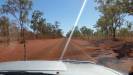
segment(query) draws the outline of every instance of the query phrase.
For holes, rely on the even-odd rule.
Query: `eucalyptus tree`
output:
[[[105,16],[101,16],[98,20],[96,26],[96,28],[100,28],[101,31],[105,33],[105,34],[107,37],[110,33],[110,29],[111,27],[109,25],[109,21]]]
[[[120,5],[121,5],[122,9],[123,9],[123,13],[130,14],[128,15],[133,15],[133,0],[118,0],[120,1],[116,3]]]
[[[50,23],[47,23],[46,19],[44,18],[43,17],[43,13],[41,11],[37,10],[35,10],[32,14],[31,24],[30,27],[34,32],[34,33],[36,36],[37,39],[38,35],[41,35],[41,37],[51,37],[55,38],[63,36],[62,35],[62,31],[63,30],[59,29],[59,22],[57,21],[56,20],[54,24]]]
[[[0,28],[1,36],[4,37],[5,40],[3,41],[7,41],[5,42],[9,43],[9,27],[10,23],[8,18],[4,16],[0,17]]]
[[[128,32],[128,36],[126,37],[131,38],[132,38],[132,29],[133,23],[128,21],[127,20],[126,24]]]
[[[95,30],[94,34],[93,32],[94,38],[92,38],[96,40],[103,39],[103,37],[104,31],[98,28],[96,32]]]
[[[14,15],[14,17],[18,22],[20,26],[21,30],[21,35],[20,33],[21,39],[22,40],[20,41],[25,42],[24,35],[24,24],[25,26],[28,20],[29,9],[30,11],[32,6],[32,1],[30,0],[6,0],[5,2],[1,7],[1,13],[11,14],[13,17]]]
[[[43,13],[41,11],[37,10],[35,10],[32,14],[31,24],[30,27],[34,32],[36,36],[37,39],[38,35],[38,34],[43,32],[44,27],[43,26],[45,19],[43,19],[42,15],[43,17]]]
[[[98,0],[96,1],[98,5],[97,8],[102,14],[102,17],[103,15],[106,21],[102,21],[102,22],[106,22],[106,26],[105,24],[103,27],[108,28],[109,28],[112,34],[113,39],[117,38],[116,37],[116,32],[117,28],[121,27],[123,24],[124,19],[123,19],[125,16],[125,14],[123,14],[123,8],[121,7],[122,6],[117,4],[119,0]],[[102,27],[101,25],[100,26]]]
[[[75,38],[80,38],[82,35],[79,28],[77,27],[75,27],[75,31],[74,29],[72,37]],[[71,30],[67,32],[66,37],[69,37],[71,32],[73,32]]]
[[[129,33],[128,28],[121,28],[119,32],[120,32],[120,36],[122,36],[126,37],[128,34]]]
[[[60,24],[60,22],[59,21],[55,21],[54,25],[55,27],[54,32],[56,37],[63,37],[62,33],[62,29],[59,28]]]
[[[85,26],[84,26],[80,28],[81,34],[84,36],[82,37],[87,37],[88,40],[93,34],[93,30],[88,28]]]
[[[24,45],[24,60],[26,60],[26,48],[25,39],[24,32],[26,23],[27,25],[29,11],[31,10],[32,5],[32,1],[30,0],[6,0],[4,4],[2,4],[2,6],[0,8],[0,12],[4,14],[9,14],[13,16],[18,22],[21,29],[21,34],[20,32],[21,40],[20,42],[24,44],[23,47]]]
[[[131,31],[133,24],[132,22],[127,21],[126,24],[129,31]]]
[[[54,26],[55,24],[55,26],[56,31],[59,27],[60,22],[59,21],[55,21]]]

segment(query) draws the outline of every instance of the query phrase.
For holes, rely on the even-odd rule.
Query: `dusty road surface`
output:
[[[46,59],[44,60],[58,59],[58,58],[60,54],[61,47],[59,46],[63,46],[64,40],[65,39],[51,39],[47,40],[30,40],[26,41],[26,52],[27,60],[41,60]],[[23,44],[19,44],[18,42],[11,42],[9,46],[6,46],[0,47],[0,60],[2,61],[17,60],[23,60],[24,58],[24,51]]]
[[[62,38],[64,39],[57,39],[41,40],[28,40],[26,43],[26,52],[27,60],[57,60],[59,59],[66,43],[66,39]],[[67,50],[64,56],[64,59],[86,60],[90,60],[92,59],[91,56],[88,55],[84,49],[87,48],[81,45],[85,45],[88,46],[88,42],[84,41],[76,40],[72,40],[69,45]],[[0,61],[18,60],[23,60],[24,58],[24,51],[23,44],[19,44],[18,42],[11,42],[9,46],[1,46],[0,49]]]
[[[72,39],[70,43],[66,52],[64,56],[64,59],[79,60],[87,60],[95,62],[99,64],[103,65],[119,70],[125,71],[129,71],[131,66],[133,66],[133,59],[132,57],[128,58],[129,57],[121,59],[120,60],[116,59],[117,54],[113,52],[112,48],[110,47],[115,46],[116,46],[123,42],[115,42],[109,41],[102,43],[104,42],[98,41],[94,41],[96,42],[90,41],[78,40]],[[56,39],[34,40],[27,40],[26,43],[26,52],[27,60],[59,60],[61,53],[62,52],[66,42],[66,39],[64,38],[60,39]],[[12,42],[8,45],[9,46],[0,44],[0,62],[5,61],[22,60],[24,60],[24,51],[23,44],[19,44],[18,42]]]

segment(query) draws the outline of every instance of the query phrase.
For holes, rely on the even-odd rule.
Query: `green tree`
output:
[[[4,16],[3,16],[1,17],[0,18],[0,29],[1,35],[5,38],[4,42],[5,40],[8,45],[9,41],[9,27],[10,23],[8,18]]]
[[[62,32],[62,30],[58,27],[60,26],[60,22],[56,21],[55,20],[55,25],[54,23],[55,28],[53,32],[54,32],[56,37],[63,37]]]
[[[90,38],[93,34],[93,30],[88,28],[85,26],[84,26],[80,28],[81,33],[83,37],[89,39],[89,36]]]
[[[127,21],[126,24],[129,31],[131,31],[133,24],[132,22]]]
[[[120,1],[112,0],[97,0],[98,5],[98,9],[103,15],[106,20],[107,24],[102,27],[107,26],[104,28],[109,28],[112,34],[113,39],[117,38],[116,37],[116,32],[117,28],[121,27],[123,24],[123,20],[125,19],[123,19],[125,15],[123,14],[123,10],[121,6],[122,5],[115,4]]]
[[[2,5],[1,9],[1,13],[11,14],[12,15],[17,19],[19,24],[21,28],[21,34],[19,35],[23,38],[21,38],[22,42],[25,42],[24,35],[24,25],[27,23],[28,19],[28,14],[29,10],[31,10],[32,5],[32,1],[30,0],[8,0]]]
[[[117,4],[121,5],[122,8],[120,9],[123,9],[123,13],[130,14],[128,15],[133,15],[133,0],[118,0],[120,1],[116,2]]]
[[[50,23],[48,23],[47,24],[46,19],[43,18],[43,13],[41,11],[37,10],[35,10],[32,15],[31,26],[30,26],[32,30],[33,28],[33,30],[37,38],[39,34],[40,35],[42,36],[40,37],[49,37],[53,38],[62,37],[62,31],[59,27],[59,22],[57,21],[56,20],[54,24]]]
[[[105,36],[105,32],[103,30],[99,29],[96,30],[98,31],[95,31],[93,35],[94,35],[95,38],[93,39],[101,39]]]
[[[73,33],[72,37],[75,38],[81,38],[82,35],[78,27],[76,27]],[[65,35],[68,37],[70,36],[71,30]]]
[[[101,31],[106,33],[104,34],[107,36],[109,36],[110,30],[111,27],[107,24],[109,24],[108,19],[105,18],[105,16],[101,16],[98,20],[96,26],[96,28],[100,28]]]
[[[54,21],[56,22],[54,24],[48,23],[47,22],[47,27],[48,31],[47,29],[48,32],[47,33],[50,37],[55,38],[63,37],[62,32],[62,30],[58,27],[60,26],[58,21]]]
[[[122,36],[126,37],[128,34],[129,33],[128,28],[121,28],[119,31],[119,35]]]
[[[27,24],[29,11],[31,10],[32,5],[32,1],[30,0],[6,0],[6,2],[2,5],[0,9],[1,9],[1,13],[8,14],[10,14],[14,16],[18,22],[21,29],[21,34],[20,32],[21,39],[20,43],[23,43],[24,49],[24,60],[26,60],[26,49],[25,38],[24,34],[25,26],[23,26]]]
[[[38,37],[39,32],[40,34],[43,33],[44,29],[44,25],[43,27],[45,19],[43,19],[42,15],[43,17],[43,13],[41,11],[37,10],[36,10],[32,13],[31,26],[30,24],[31,30],[32,28],[36,36],[37,39]]]
[[[131,37],[132,35],[132,27],[133,23],[128,21],[126,23],[128,31],[128,38],[133,38]]]

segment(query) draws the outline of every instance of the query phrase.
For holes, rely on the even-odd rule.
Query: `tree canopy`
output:
[[[124,22],[125,13],[126,14],[132,14],[131,6],[132,7],[133,7],[132,5],[133,1],[129,0],[96,0],[96,1],[98,5],[97,4],[97,8],[102,14],[102,15],[98,21],[97,22],[96,27],[98,27],[102,29],[103,30],[108,33],[111,32],[113,38],[117,37],[116,36],[116,30],[121,27],[122,27],[122,26]]]

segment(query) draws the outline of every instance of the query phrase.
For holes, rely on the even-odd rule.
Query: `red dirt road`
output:
[[[60,56],[56,54],[58,53],[56,52],[60,52],[59,47],[60,49],[60,45],[64,45],[62,43],[65,41],[62,39],[51,39],[49,40],[30,40],[26,42],[27,60],[41,60],[46,59],[44,60],[58,59],[56,58]],[[20,44],[16,42],[12,42],[8,47],[6,46],[4,47],[0,47],[0,61],[4,61],[17,60],[23,60],[24,58],[24,51],[23,44]]]
[[[92,41],[74,40],[76,39],[72,40],[71,41],[66,52],[64,56],[64,59],[81,60],[87,60],[91,61],[96,62],[99,64],[105,65],[112,68],[117,69],[122,69],[124,71],[130,70],[130,67],[133,66],[132,61],[133,63],[133,58],[129,58],[118,60],[115,58],[117,54],[112,51],[110,47],[114,45],[119,44],[119,41],[118,43],[114,42],[110,42],[99,44],[99,46],[97,46],[98,41],[95,45]],[[60,57],[66,42],[66,39],[62,38],[63,39],[56,39],[38,40],[27,40],[26,42],[27,60],[59,60]],[[9,46],[3,45],[1,42],[0,47],[0,61],[7,61],[20,60],[24,60],[24,51],[23,44],[19,44],[18,42],[11,42]]]
[[[27,60],[58,60],[60,57],[62,51],[65,45],[66,41],[66,39],[51,39],[47,40],[29,40],[26,42]],[[0,48],[0,61],[4,61],[17,60],[23,60],[24,58],[24,51],[23,44],[20,44],[16,42],[11,42],[9,46],[1,47]],[[71,41],[67,51],[64,57],[66,59],[77,59],[81,60],[79,59],[86,60],[91,59],[90,55],[89,57],[82,49],[84,49],[78,45],[79,44],[74,42],[74,41]]]
[[[117,43],[115,42],[116,43],[106,44],[102,44],[98,45],[101,47],[98,47],[90,41],[77,40],[73,39],[70,43],[66,52],[64,56],[64,59],[68,59],[81,60],[88,60],[95,61],[95,59],[97,59],[105,57],[114,57],[117,55],[111,50],[110,46],[112,45],[114,45]],[[65,45],[67,39],[63,38],[61,39],[55,39],[39,40],[27,40],[26,43],[26,52],[27,60],[58,60],[60,58],[61,52],[62,52]],[[4,46],[0,45],[0,61],[19,60],[24,60],[24,51],[23,44],[19,44],[18,42],[11,42],[9,46]]]

